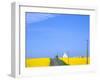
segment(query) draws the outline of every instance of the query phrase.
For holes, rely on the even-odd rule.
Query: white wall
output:
[[[11,59],[11,11],[10,13],[11,6],[11,2],[12,2],[15,0],[1,0],[0,3],[0,11],[1,9],[0,14],[0,80],[15,80],[9,75],[10,73],[11,68],[10,70],[11,65],[10,67],[11,61],[10,63]],[[51,76],[47,75],[49,76],[31,77],[26,77],[18,79],[16,80],[84,80],[82,79],[87,80],[99,80],[100,78],[99,79],[98,75],[100,72],[100,62],[99,64],[100,59],[100,57],[99,59],[100,53],[98,57],[97,55],[96,57],[98,60],[97,64],[99,65],[97,67],[98,71],[97,73],[85,74],[86,73],[69,74],[65,75],[67,74],[57,75],[56,74],[53,76]],[[88,6],[91,5],[95,5],[98,10],[97,13],[97,24],[96,28],[97,28],[96,34],[97,32],[96,40],[97,52],[100,52],[100,34],[99,36],[100,32],[100,22],[99,24],[100,18],[100,9],[99,0],[97,1],[98,0],[27,0],[28,1],[35,1],[36,5],[38,3],[48,3],[48,2],[49,1],[49,3],[51,2],[53,3],[51,4],[56,4],[58,2],[59,4],[64,1],[65,1],[65,5],[67,3],[71,3],[76,4],[74,3],[79,3],[80,7],[83,3],[84,4]],[[20,1],[21,0],[16,0],[16,1]],[[24,1],[26,1],[24,0],[22,0]]]

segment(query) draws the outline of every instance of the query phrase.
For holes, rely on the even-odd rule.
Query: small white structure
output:
[[[64,52],[63,57],[64,58],[68,58],[68,56],[66,52]]]

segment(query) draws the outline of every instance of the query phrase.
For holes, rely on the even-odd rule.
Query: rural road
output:
[[[62,65],[66,65],[66,63],[59,59],[53,58],[54,59],[51,58],[50,66],[55,66]]]

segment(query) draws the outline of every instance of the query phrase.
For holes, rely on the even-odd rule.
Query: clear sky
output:
[[[44,13],[40,13],[26,12],[26,18],[25,16],[26,22],[26,57],[29,58],[47,57],[51,57],[52,58],[56,56],[57,55],[61,57],[62,56],[64,52],[68,52],[68,54],[70,57],[81,56],[86,56],[87,40],[89,40],[89,15],[85,15],[65,14],[58,14]]]

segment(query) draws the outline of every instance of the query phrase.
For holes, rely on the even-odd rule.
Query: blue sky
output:
[[[57,55],[61,57],[63,54],[63,52],[68,52],[68,54],[70,57],[81,56],[86,56],[87,39],[88,41],[89,39],[89,15],[84,15],[66,14],[56,14],[44,13],[40,13],[26,12],[26,57],[29,58],[47,57],[51,57],[52,58],[56,56]]]

